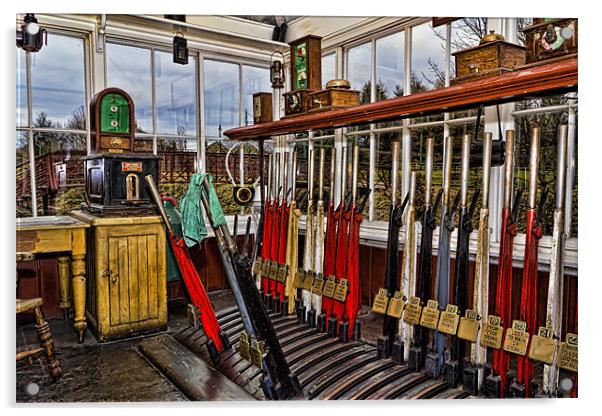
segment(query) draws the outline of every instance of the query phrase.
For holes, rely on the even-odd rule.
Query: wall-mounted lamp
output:
[[[47,31],[38,25],[38,21],[33,13],[27,13],[24,19],[24,23],[21,27],[21,30],[16,30],[16,45],[28,52],[38,52],[47,42]]]
[[[284,55],[279,51],[275,51],[271,56],[270,61],[270,80],[272,84],[272,88],[283,88],[284,86],[285,79],[283,63],[284,59]],[[276,54],[280,54],[281,60],[273,58]]]
[[[173,62],[178,64],[182,64],[184,65],[188,64],[188,54],[187,41],[184,36],[182,32],[177,32],[173,39]]]

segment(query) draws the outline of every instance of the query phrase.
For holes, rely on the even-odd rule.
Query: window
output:
[[[403,68],[404,62],[404,32],[400,32],[383,38],[376,39],[376,101],[388,98],[398,97],[403,95],[404,76]]]
[[[32,208],[31,175],[31,171],[29,161],[29,152],[28,148],[29,138],[28,132],[24,131],[17,131],[16,140],[16,217],[32,216]]]
[[[127,92],[134,100],[136,124],[136,151],[153,152],[153,140],[156,140],[159,163],[159,191],[177,199],[183,195],[190,178],[197,170],[198,121],[196,56],[191,54],[188,65],[173,64],[172,53],[152,48],[143,48],[109,43],[107,47],[107,87],[118,87]]]
[[[86,135],[70,133],[34,132],[37,209],[38,215],[63,215],[79,207],[84,200],[84,167],[82,157],[86,156]]]
[[[433,28],[431,22],[412,27],[412,42],[410,83],[412,93],[444,87],[445,83],[445,66],[444,62],[445,52],[445,38],[444,27]]]
[[[16,85],[16,126],[28,126],[28,117],[27,88],[26,59],[26,53],[21,48],[17,48],[17,62]]]
[[[240,125],[253,124],[253,118],[252,95],[257,92],[266,92],[271,91],[269,69],[220,61],[204,59],[204,90],[206,153],[206,161],[207,171],[213,175],[215,185],[224,213],[231,214],[240,213],[240,207],[232,200],[232,183],[225,170],[225,161],[226,153],[237,143],[227,140],[223,135],[223,131]],[[246,184],[250,184],[257,176],[258,164],[252,148],[245,146],[244,154],[245,162],[244,176]],[[233,152],[229,162],[229,167],[236,181],[240,182],[239,152]]]
[[[21,49],[17,53],[17,101],[16,182],[17,216],[48,215],[62,215],[78,207],[83,200],[83,167],[80,158],[86,154],[87,114],[84,62],[84,42],[82,38],[48,33],[48,44],[38,52],[27,56]],[[29,93],[31,97],[31,109],[27,99]],[[31,142],[34,150],[32,155],[29,148]],[[31,81],[28,85],[28,76]]]
[[[125,46],[113,43],[108,43],[106,49],[107,71],[106,77],[107,81],[106,86],[121,88],[129,94],[134,102],[135,112],[136,133],[153,133],[152,90],[152,77],[151,50],[137,47]]]
[[[239,85],[239,69],[237,64],[223,62],[210,60],[204,60],[204,98],[205,108],[204,112],[205,120],[205,134],[208,146],[216,139],[222,138],[223,131],[235,127],[239,126],[239,102],[240,98]]]
[[[196,136],[197,132],[196,121],[197,116],[196,95],[196,57],[190,57],[187,66],[173,63],[172,53],[155,51],[155,77],[157,124],[157,133],[181,136]]]
[[[32,96],[32,107],[34,127],[51,127],[82,130],[86,129],[85,122],[85,110],[86,104],[84,74],[84,58],[83,39],[49,34],[47,47],[42,48],[39,52],[30,55],[31,66]]]
[[[336,78],[336,66],[335,57],[337,56],[333,53],[322,57],[321,68],[322,88],[325,88],[328,81],[332,80]]]
[[[523,189],[523,199],[521,203],[521,213],[524,213],[527,207],[529,183],[530,133],[533,126],[537,125],[541,128],[540,143],[540,150],[536,205],[540,203],[543,190],[547,187],[548,193],[540,221],[544,235],[551,235],[553,230],[553,218],[555,194],[558,131],[561,124],[568,124],[568,110],[560,111],[546,112],[544,107],[562,105],[567,105],[569,100],[566,96],[557,96],[520,102],[516,105],[515,124],[516,136],[515,155],[514,190]],[[575,182],[572,189],[567,189],[567,193],[573,194],[573,204],[571,212],[571,224],[570,235],[577,237],[577,178],[575,169]],[[522,214],[518,216],[517,226],[518,231],[524,233],[526,228],[526,218]],[[542,108],[542,112],[521,114],[521,110]],[[577,153],[575,148],[575,166],[577,162]]]
[[[159,162],[160,179],[159,184],[159,191],[179,200],[185,191],[192,175],[197,172],[197,139],[196,66],[196,57],[190,56],[188,65],[173,64],[171,53],[154,50],[156,102],[157,153],[161,158]]]
[[[270,69],[244,65],[242,67],[243,104],[243,113],[241,117],[241,125],[253,125],[253,103],[252,98],[254,93],[261,92],[271,92],[272,90],[270,79]]]
[[[349,49],[347,57],[348,79],[351,84],[351,88],[360,91],[360,99],[361,103],[367,103],[371,102],[371,83],[372,61],[371,57],[372,51],[372,43],[365,43],[365,44]]]

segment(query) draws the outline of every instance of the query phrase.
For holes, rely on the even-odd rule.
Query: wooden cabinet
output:
[[[98,217],[79,211],[73,214],[91,225],[86,239],[89,245],[87,267],[89,279],[87,289],[87,315],[91,329],[95,332],[100,342],[163,330],[167,327],[166,266],[166,235],[159,216],[120,218]]]

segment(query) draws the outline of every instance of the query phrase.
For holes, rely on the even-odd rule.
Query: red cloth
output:
[[[335,276],[339,279],[344,278],[348,278],[347,273],[348,257],[348,235],[351,217],[351,210],[345,210],[343,205],[340,209],[340,216],[337,234],[337,243],[335,265]],[[342,321],[344,310],[345,312],[345,304],[335,300],[333,302],[333,313],[337,316],[338,322]]]
[[[224,346],[220,335],[221,329],[214,310],[209,298],[196,269],[189,255],[188,249],[183,238],[178,238],[173,235],[169,238],[172,249],[185,283],[191,301],[198,309],[202,326],[208,338],[212,340],[218,352],[224,351]]]
[[[270,258],[272,229],[273,207],[270,202],[266,202],[264,210],[265,214],[263,227],[264,227],[262,247],[261,252],[261,256],[264,260]],[[262,289],[265,294],[267,294],[269,289],[269,285],[267,276],[262,275],[261,279]]]
[[[507,327],[511,324],[512,314],[512,280],[513,265],[512,267],[514,237],[517,235],[516,224],[510,223],[511,217],[511,208],[503,208],[502,215],[502,234],[500,244],[500,251],[497,278],[496,297],[495,314],[501,318],[502,325]],[[496,374],[500,376],[501,382],[501,396],[503,399],[506,389],[506,385],[507,379],[506,374],[510,366],[510,355],[502,349],[493,351],[493,367]]]
[[[349,281],[349,293],[345,305],[345,315],[347,316],[349,324],[348,333],[349,339],[353,336],[355,320],[358,316],[359,310],[361,306],[361,287],[359,277],[359,237],[360,225],[363,219],[362,213],[355,210],[355,205],[352,205],[353,218],[351,218],[349,236],[348,259],[348,264],[347,273]]]
[[[335,268],[337,228],[337,223],[340,216],[340,208],[335,209],[331,202],[329,205],[327,211],[327,223],[325,247],[323,271],[325,277],[327,276],[334,275]],[[326,324],[328,327],[328,320],[330,316],[334,302],[332,298],[322,297],[322,309],[325,310],[326,316]]]
[[[542,235],[542,230],[537,221],[537,213],[535,209],[529,209],[527,212],[527,223],[525,247],[525,256],[521,289],[521,301],[519,319],[527,323],[527,331],[534,334],[537,330],[537,288],[538,266],[538,242]],[[531,390],[530,381],[533,376],[533,363],[527,356],[519,357],[518,364],[517,379],[518,383],[525,384],[526,388],[526,397],[531,397]]]

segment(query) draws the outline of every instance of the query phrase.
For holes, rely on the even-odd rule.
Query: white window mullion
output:
[[[411,135],[409,127],[409,119],[405,118],[402,121],[403,126],[401,143],[402,155],[402,170],[403,174],[402,181],[402,200],[409,191],[411,166]],[[412,34],[411,28],[405,29],[404,44],[404,97],[411,94],[410,88],[411,88],[410,78],[411,70]]]
[[[32,216],[37,218],[37,196],[35,170],[35,150],[33,130],[32,126],[33,122],[32,91],[31,60],[31,53],[26,52],[26,63],[27,93],[28,119],[28,143],[29,165],[30,175],[31,197],[31,202]]]
[[[201,173],[206,173],[206,145],[204,108],[205,110],[204,92],[205,88],[204,81],[204,59],[203,55],[199,54],[198,59],[198,81],[199,85],[198,92],[199,90],[198,96],[199,106],[197,123],[199,130],[199,145],[197,151],[197,156],[198,164],[197,171]]]
[[[155,78],[156,74],[155,65],[155,51],[153,47],[151,50],[151,85],[152,115],[152,119],[153,139],[152,143],[153,155],[157,156],[157,125],[156,118],[157,120],[156,99],[156,82]]]
[[[368,217],[369,221],[374,221],[375,201],[375,183],[376,161],[376,136],[372,130],[377,126],[372,122],[369,127],[371,131],[369,137],[369,188],[371,191],[369,195],[369,202]],[[376,43],[375,39],[372,39],[371,44],[371,94],[370,101],[375,102],[377,98],[376,93],[377,88],[376,71]]]
[[[565,233],[567,237],[570,237],[570,232],[572,216],[572,200],[575,172],[575,167],[576,161],[575,156],[575,144],[577,139],[576,134],[576,116],[577,106],[569,105],[568,114],[568,127],[567,150],[567,163],[565,201]],[[569,104],[575,104],[574,94],[569,100]]]

